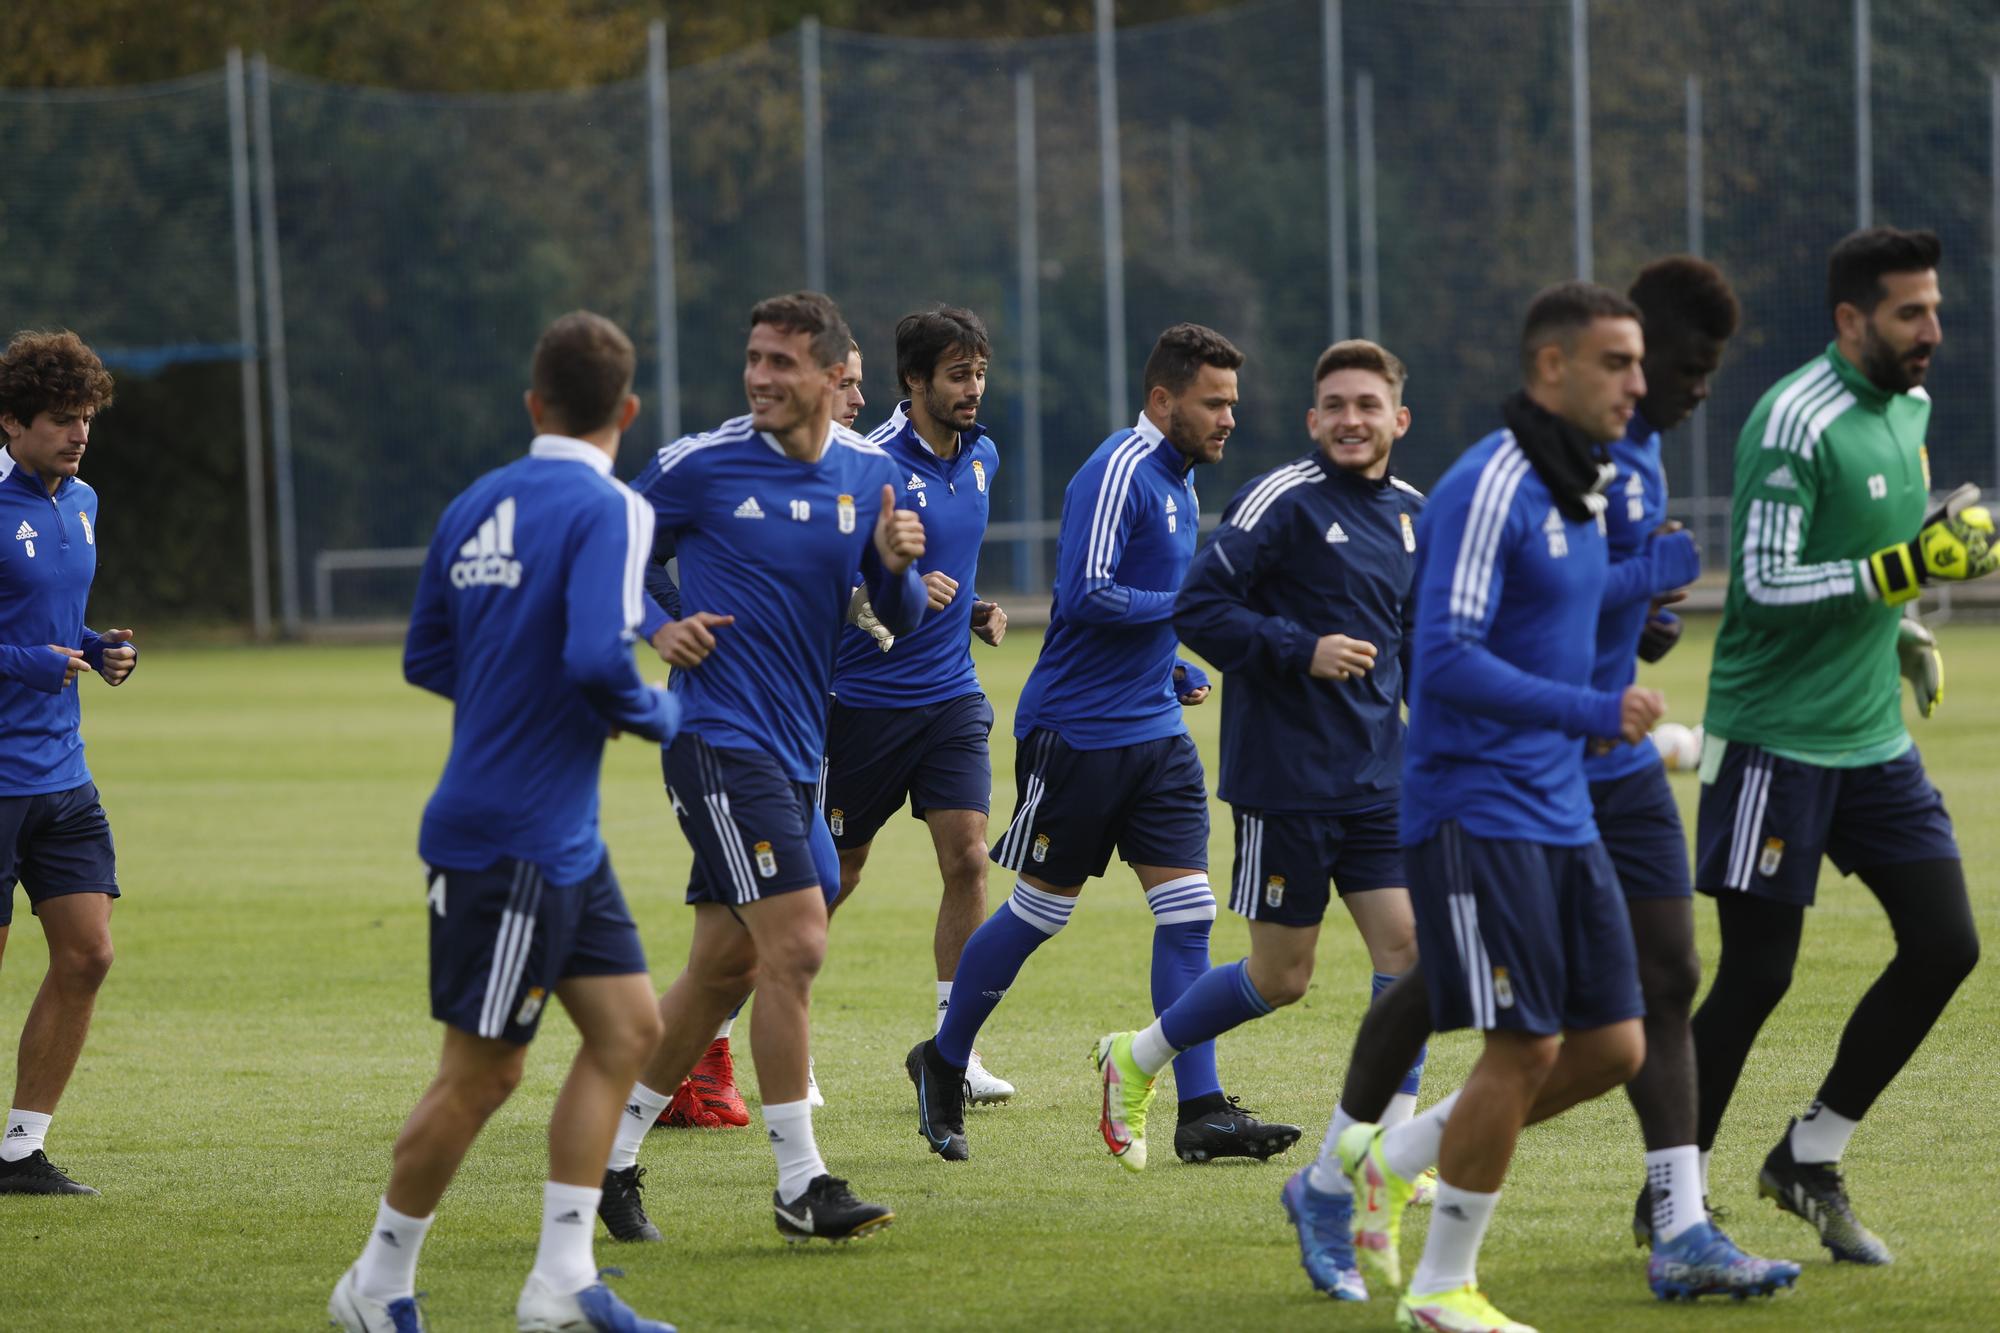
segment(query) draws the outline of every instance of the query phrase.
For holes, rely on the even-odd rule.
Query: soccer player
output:
[[[525,407],[537,432],[526,456],[480,477],[444,510],[421,573],[403,663],[407,680],[454,701],[452,744],[443,774],[423,816],[419,850],[427,864],[432,1014],[446,1025],[439,1071],[398,1136],[390,1179],[365,1250],[332,1291],[328,1317],[351,1333],[413,1333],[424,1326],[413,1296],[414,1269],[436,1207],[481,1128],[514,1091],[551,992],[576,1024],[583,1041],[551,1116],[540,1247],[515,1309],[519,1329],[672,1333],[669,1325],[639,1318],[600,1282],[592,1247],[598,1184],[627,1089],[660,1034],[641,944],[597,828],[598,778],[606,736],[626,732],[664,742],[674,734],[681,701],[639,679],[630,649],[645,613],[642,573],[653,535],[650,509],[610,474],[620,437],[637,414],[632,343],[611,321],[581,310],[554,321],[536,343]]]
[[[1005,633],[1005,611],[974,592],[999,454],[978,418],[991,350],[985,325],[971,310],[942,306],[903,317],[896,330],[898,380],[908,396],[870,437],[898,466],[900,506],[916,511],[925,522],[924,574],[931,612],[918,630],[882,645],[864,628],[844,631],[835,668],[821,801],[840,858],[840,904],[858,888],[875,836],[904,803],[930,830],[944,887],[934,932],[937,1024],[944,1023],[961,951],[986,914],[987,819],[992,787],[988,739],[994,713],[975,672],[969,645],[974,635],[995,646]],[[974,1050],[967,1060],[965,1096],[976,1104],[1005,1102],[1014,1095],[1014,1085],[989,1073]]]
[[[1694,885],[1715,898],[1722,945],[1713,985],[1694,1020],[1702,1153],[1710,1150],[1753,1040],[1789,985],[1823,856],[1861,879],[1885,909],[1897,945],[1893,958],[1853,1011],[1818,1095],[1771,1148],[1760,1173],[1760,1193],[1811,1224],[1835,1260],[1886,1265],[1891,1251],[1854,1217],[1839,1165],[1849,1139],[1876,1099],[1912,1056],[1978,957],[1978,940],[1950,818],[1902,721],[1897,649],[1901,612],[1928,581],[1970,578],[1994,570],[1990,517],[1955,500],[1928,514],[1925,438],[1931,403],[1922,386],[1941,338],[1937,236],[1879,227],[1848,235],[1830,254],[1827,296],[1836,335],[1829,348],[1768,391],[1745,425],[1736,448],[1730,587],[1710,673]]]
[[[1180,711],[1205,699],[1209,687],[1197,667],[1175,661],[1174,603],[1197,542],[1198,508],[1190,473],[1197,464],[1219,461],[1233,427],[1241,353],[1216,331],[1182,323],[1162,332],[1145,366],[1145,406],[1134,427],[1116,432],[1099,446],[1065,490],[1052,621],[1016,711],[1018,809],[991,857],[1018,876],[1010,898],[967,941],[943,1027],[911,1050],[905,1065],[918,1093],[919,1127],[930,1149],[947,1160],[966,1160],[962,1086],[975,1035],[1030,954],[1067,924],[1084,881],[1104,873],[1114,850],[1132,866],[1156,920],[1152,973],[1154,1012],[1166,1009],[1209,969],[1208,941],[1216,908],[1207,875],[1207,801],[1200,761]],[[1270,1156],[1297,1140],[1297,1127],[1265,1124],[1223,1095],[1209,1042],[1184,1050],[1174,1062],[1183,1115],[1176,1148],[1188,1160],[1225,1155]],[[1122,1149],[1141,1167],[1146,1153],[1142,1122]]]
[[[821,293],[801,292],[762,300],[752,311],[743,377],[750,413],[662,448],[634,484],[672,534],[679,561],[680,601],[693,611],[671,625],[648,625],[685,705],[685,727],[662,757],[669,797],[695,858],[687,896],[696,913],[687,966],[658,1002],[665,1035],[630,1095],[605,1178],[604,1221],[618,1240],[658,1240],[641,1202],[636,1154],[668,1098],[710,1045],[718,1024],[756,988],[751,1037],[767,1133],[777,1158],[776,1226],[787,1241],[850,1239],[891,1222],[890,1209],[862,1201],[826,1170],[813,1137],[808,1090],[808,1016],[811,984],[826,954],[826,885],[838,885],[839,863],[816,800],[834,655],[857,577],[889,630],[904,635],[920,625],[927,595],[915,560],[925,552],[922,519],[894,504],[901,475],[886,453],[832,421],[852,339],[837,306]]]
[[[1433,489],[1419,526],[1410,708],[1400,827],[1434,1027],[1480,1029],[1485,1047],[1464,1087],[1392,1131],[1366,1122],[1346,1128],[1337,1145],[1355,1191],[1355,1240],[1364,1270],[1388,1287],[1399,1287],[1398,1225],[1417,1173],[1435,1162],[1440,1176],[1424,1255],[1398,1307],[1399,1324],[1462,1333],[1524,1330],[1493,1307],[1478,1289],[1474,1264],[1519,1132],[1539,1097],[1585,1100],[1629,1079],[1643,1061],[1642,1006],[1626,906],[1594,824],[1582,762],[1586,740],[1639,742],[1665,710],[1661,695],[1648,689],[1598,690],[1589,683],[1607,569],[1603,487],[1613,474],[1606,447],[1624,434],[1645,388],[1640,310],[1604,287],[1572,281],[1544,289],[1530,305],[1520,346],[1525,387],[1502,404],[1504,427],[1467,450]]]
[[[94,419],[112,400],[113,380],[96,356],[74,332],[19,333],[0,355],[0,572],[0,893],[0,956],[5,954],[17,881],[24,886],[48,947],[49,965],[21,1032],[13,1099],[0,1140],[0,1193],[93,1195],[99,1192],[70,1178],[44,1151],[52,1118],[86,1040],[96,996],[114,958],[109,923],[118,888],[112,834],[86,761],[80,729],[80,679],[89,673],[118,686],[137,665],[131,630],[92,631],[83,620],[96,565],[97,495],[78,475]]]
[[[1215,536],[1196,557],[1178,600],[1174,624],[1182,640],[1226,673],[1219,794],[1232,805],[1236,848],[1231,907],[1249,920],[1249,958],[1211,969],[1142,1032],[1114,1034],[1100,1073],[1106,1085],[1100,1129],[1113,1150],[1126,1136],[1119,1127],[1143,1119],[1156,1076],[1174,1054],[1305,995],[1332,881],[1367,945],[1378,983],[1386,983],[1415,960],[1414,928],[1397,837],[1397,796],[1402,764],[1404,662],[1421,495],[1389,472],[1391,448],[1410,428],[1403,362],[1371,341],[1334,343],[1317,359],[1306,425],[1315,450],[1248,483],[1232,501]],[[1338,1247],[1347,1247],[1348,1199],[1338,1191],[1308,1193],[1307,1167],[1284,1190],[1313,1285],[1342,1299],[1366,1298],[1351,1253],[1326,1257],[1307,1238],[1319,1212],[1338,1213]]]
[[[861,388],[862,374],[862,356],[857,342],[851,339],[843,375],[836,389],[836,405],[834,418],[843,428],[853,429],[866,400]]]

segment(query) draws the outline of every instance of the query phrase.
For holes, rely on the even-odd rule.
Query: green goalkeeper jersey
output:
[[[1866,567],[1870,554],[1915,536],[1926,514],[1929,469],[1924,444],[1931,403],[1923,388],[1887,394],[1832,347],[1766,392],[1736,442],[1731,531],[1731,579],[1710,675],[1705,727],[1713,735],[1831,764],[1880,761],[1906,746],[1896,649],[1898,608],[1881,602]]]

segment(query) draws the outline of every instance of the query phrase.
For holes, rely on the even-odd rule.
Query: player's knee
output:
[[[1312,960],[1309,958],[1291,965],[1260,981],[1257,988],[1263,999],[1274,1008],[1289,1006],[1298,1002],[1307,993],[1313,972]]]
[[[1925,940],[1921,948],[1918,973],[1947,995],[1969,976],[1980,959],[1980,943],[1976,932],[1968,925],[1963,930],[1933,935]],[[1899,960],[1904,951],[1899,950]]]
[[[1642,959],[1641,978],[1648,1015],[1662,1015],[1684,1019],[1690,1013],[1700,980],[1700,962],[1697,954],[1691,950],[1664,957]]]
[[[51,953],[50,966],[52,980],[66,989],[94,992],[103,984],[114,961],[114,948],[107,934],[99,940],[64,947]]]
[[[954,894],[984,894],[989,847],[984,839],[976,838],[945,850],[940,856],[940,868],[946,892]]]
[[[521,1082],[524,1070],[524,1061],[509,1061],[486,1064],[457,1071],[449,1077],[449,1089],[453,1099],[464,1112],[483,1121],[494,1113],[510,1098]]]
[[[1646,1048],[1642,1024],[1636,1022],[1621,1025],[1608,1034],[1602,1053],[1603,1076],[1608,1086],[1623,1085],[1637,1076],[1644,1063]]]

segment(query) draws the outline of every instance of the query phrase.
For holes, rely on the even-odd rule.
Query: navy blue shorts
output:
[[[115,851],[110,827],[93,782],[63,792],[0,798],[0,928],[11,924],[15,883],[25,886],[31,909],[38,912],[40,903],[55,897],[88,892],[120,897],[115,870]]]
[[[1702,787],[1698,815],[1698,849],[1695,883],[1704,893],[1742,892],[1803,907],[1814,903],[1821,856],[1829,857],[1841,874],[1910,862],[1960,858],[1951,821],[1938,791],[1928,780],[1915,745],[1893,761],[1859,768],[1832,768],[1779,757],[1757,746],[1729,741],[1716,780]]]
[[[1390,804],[1345,814],[1266,812],[1234,806],[1235,856],[1230,908],[1248,919],[1297,926],[1317,925],[1322,921],[1329,903],[1329,879],[1341,896],[1407,884],[1402,851],[1398,843],[1398,806]]]
[[[573,977],[630,975],[647,971],[640,939],[607,855],[584,881],[571,885],[550,884],[535,864],[504,858],[481,870],[428,868],[432,1016],[448,1025],[477,1036],[525,1044],[533,1039],[549,998],[560,981]]]
[[[1630,898],[1692,897],[1684,824],[1663,764],[1656,763],[1626,776],[1590,784],[1590,795],[1601,840],[1611,860],[1623,893]]]
[[[1203,772],[1194,741],[1185,734],[1104,750],[1075,750],[1051,730],[1036,729],[1018,743],[1016,755],[1017,806],[1011,825],[991,850],[991,858],[1003,867],[1067,889],[1103,874],[1114,851],[1129,864],[1207,870],[1208,804]]]
[[[1628,913],[1609,857],[1601,842],[1572,847],[1474,837],[1450,820],[1425,841],[1406,849],[1419,950],[1437,1032],[1462,1028],[1515,1030],[1540,1035],[1597,1028],[1644,1015]]]
[[[901,709],[847,707],[836,701],[831,707],[820,798],[835,845],[843,849],[867,845],[907,799],[912,815],[921,820],[929,810],[989,810],[993,782],[988,738],[995,717],[989,700],[979,692],[936,703]]]
[[[784,893],[817,886],[830,901],[839,894],[839,857],[817,806],[816,784],[794,781],[772,756],[763,750],[714,747],[697,734],[683,730],[662,754],[668,795],[695,856],[685,901],[736,906]]]

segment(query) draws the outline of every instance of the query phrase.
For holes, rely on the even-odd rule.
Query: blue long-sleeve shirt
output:
[[[1117,748],[1186,732],[1172,676],[1175,660],[1174,605],[1198,541],[1198,508],[1191,464],[1143,414],[1133,428],[1115,433],[1095,450],[1066,488],[1058,542],[1056,583],[1049,628],[1016,710],[1016,738],[1038,728],[1052,729],[1076,750]]]
[[[1586,738],[1616,736],[1620,729],[1620,697],[1589,684],[1607,565],[1602,518],[1574,521],[1564,516],[1508,430],[1485,437],[1460,457],[1431,492],[1418,527],[1416,614],[1400,835],[1405,846],[1424,841],[1445,821],[1456,819],[1473,836],[1576,846],[1597,840],[1597,833],[1582,764]]]
[[[734,624],[716,628],[717,649],[697,667],[673,672],[674,689],[685,705],[684,726],[719,748],[760,749],[772,755],[796,782],[815,781],[823,753],[832,667],[850,595],[858,576],[868,586],[877,617],[901,638],[921,625],[927,599],[915,561],[900,575],[889,575],[872,542],[883,485],[899,486],[902,479],[886,452],[836,424],[816,462],[794,460],[743,415],[708,433],[683,438],[661,449],[632,485],[652,506],[679,559],[679,599],[684,610],[734,615]]]
[[[1217,531],[1193,560],[1177,602],[1174,624],[1181,640],[1225,672],[1218,795],[1233,804],[1261,810],[1342,813],[1394,802],[1402,777],[1404,667],[1417,549],[1415,521],[1424,506],[1421,494],[1393,476],[1374,481],[1331,465],[1318,450],[1251,481],[1233,498]],[[1376,664],[1367,674],[1344,681],[1311,678],[1310,667],[1319,637],[1332,632],[1367,641],[1377,648]]]
[[[864,708],[912,708],[981,691],[971,653],[971,624],[979,557],[990,513],[990,489],[998,468],[997,449],[982,425],[961,433],[958,452],[949,460],[938,457],[907,418],[907,401],[867,438],[887,454],[898,469],[897,507],[917,512],[924,522],[926,549],[919,563],[922,572],[941,571],[958,583],[958,593],[943,610],[929,613],[913,633],[898,636],[889,652],[883,653],[872,636],[850,625],[841,636],[831,691],[842,704]]]
[[[80,696],[77,688],[66,688],[67,660],[47,645],[80,648],[93,671],[102,669],[103,644],[83,621],[96,563],[95,541],[98,502],[95,490],[76,477],[62,478],[52,495],[41,480],[0,447],[0,796],[22,796],[69,790],[91,781],[80,731]]]
[[[645,608],[641,574],[652,544],[652,514],[639,498],[611,477],[609,456],[585,441],[544,434],[532,442],[529,454],[478,479],[446,507],[423,566],[405,648],[405,678],[454,701],[452,746],[443,774],[423,816],[419,849],[427,863],[453,869],[481,869],[503,856],[537,864],[555,885],[583,881],[605,857],[597,820],[601,753],[611,728],[664,742],[678,725],[680,702],[640,678],[631,649]]]
[[[1666,518],[1667,492],[1661,461],[1661,442],[1659,434],[1635,412],[1625,437],[1609,447],[1617,473],[1607,490],[1609,504],[1605,513],[1609,566],[1596,637],[1596,656],[1591,679],[1592,687],[1619,695],[1636,680],[1638,646],[1653,598],[1693,581],[1699,575],[1699,555],[1691,533],[1654,535]],[[1586,755],[1584,772],[1591,783],[1616,779],[1662,762],[1650,737],[1637,745],[1619,745],[1603,755]]]

